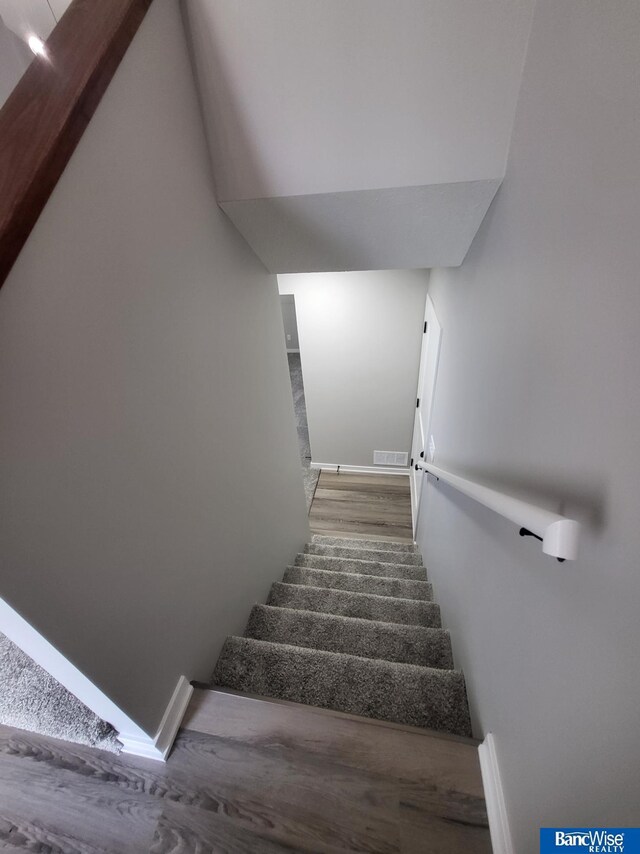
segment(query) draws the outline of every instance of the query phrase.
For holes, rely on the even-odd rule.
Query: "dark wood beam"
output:
[[[0,288],[4,282],[82,135],[149,7],[152,0],[74,0],[46,42],[46,57],[36,56],[0,111]]]

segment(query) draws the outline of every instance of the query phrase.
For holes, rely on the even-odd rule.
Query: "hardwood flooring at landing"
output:
[[[410,854],[491,854],[475,744],[466,741],[298,706],[209,691],[197,691],[167,764],[116,755],[0,726],[0,852],[36,851],[69,854],[179,854],[225,852],[232,854],[283,854],[287,852]]]
[[[411,504],[409,478],[404,476],[365,475],[322,471],[309,514],[311,533],[360,538],[372,538],[395,541],[410,542],[412,538]]]

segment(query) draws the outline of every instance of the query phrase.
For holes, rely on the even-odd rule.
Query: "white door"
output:
[[[427,295],[425,315],[425,331],[423,337],[418,385],[416,397],[416,406],[411,456],[414,464],[411,469],[411,489],[412,511],[414,535],[417,523],[424,474],[421,470],[415,471],[415,462],[423,458],[429,460],[429,445],[431,417],[440,349],[442,330],[436,315],[432,300]]]

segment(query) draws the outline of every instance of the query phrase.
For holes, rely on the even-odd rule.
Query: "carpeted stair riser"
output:
[[[462,674],[453,670],[442,670],[360,657],[246,638],[231,637],[226,640],[212,679],[216,685],[241,691],[393,722],[435,729],[463,736],[472,735]]]
[[[267,601],[267,605],[348,616],[391,623],[441,627],[439,606],[435,603],[346,591],[277,582],[273,584]]]
[[[420,566],[413,566],[401,564],[385,563],[345,558],[332,557],[300,553],[295,558],[294,565],[333,571],[342,571],[352,573],[419,580],[426,580],[427,576],[425,568]]]
[[[312,537],[312,543],[346,548],[365,549],[389,551],[399,551],[418,552],[417,546],[413,543],[384,541],[371,539],[341,538],[314,534]]]
[[[244,636],[255,639],[371,658],[443,669],[453,669],[453,662],[449,633],[443,629],[394,624],[335,615],[262,605],[256,605],[252,610]]]
[[[394,551],[386,551],[367,549],[347,548],[310,543],[305,546],[304,553],[332,557],[353,558],[362,560],[419,566],[423,566],[422,555],[414,552]]]
[[[324,588],[337,589],[393,597],[429,601],[433,599],[432,585],[425,581],[401,579],[342,572],[334,572],[298,566],[290,566],[286,570],[282,581],[291,584],[298,584]]]

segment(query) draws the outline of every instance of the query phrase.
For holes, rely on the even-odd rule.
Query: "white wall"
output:
[[[424,185],[503,177],[530,19],[531,0],[325,0],[252,0],[250,13],[237,0],[189,0],[188,6],[219,196],[223,201]]]
[[[477,735],[494,732],[517,854],[537,853],[539,826],[637,826],[640,820],[640,740],[638,736],[640,621],[640,513],[638,429],[640,422],[640,309],[638,224],[640,220],[640,53],[640,5],[634,0],[538,0],[506,178],[461,270],[433,271],[429,290],[444,331],[433,422],[438,464],[527,494],[584,522],[580,559],[562,564],[543,555],[537,541],[520,539],[514,526],[442,485],[429,485],[418,536],[446,625],[452,629],[457,662],[465,670]]]
[[[280,293],[293,293],[295,297],[309,431],[313,463],[372,466],[374,450],[410,451],[428,272],[424,271],[377,271],[373,272],[290,275],[278,276]]]
[[[33,58],[33,55],[27,46],[10,30],[4,24],[0,18],[0,109],[15,87]]]
[[[216,205],[202,124],[178,5],[172,0],[155,0],[81,141],[0,294],[0,515],[2,526],[0,595],[151,735],[180,675],[207,680],[225,635],[242,630],[252,604],[261,600],[308,535],[277,286]]]

